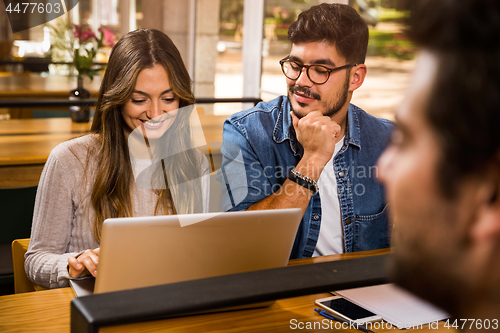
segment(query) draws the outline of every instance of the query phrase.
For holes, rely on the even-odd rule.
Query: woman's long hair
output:
[[[94,230],[94,238],[99,242],[102,223],[106,218],[133,216],[134,209],[131,194],[131,189],[134,179],[131,163],[127,137],[124,131],[126,127],[122,114],[122,107],[132,95],[140,71],[159,65],[163,66],[167,72],[172,90],[179,101],[179,110],[195,103],[191,88],[191,80],[178,50],[170,38],[158,30],[140,29],[124,35],[113,48],[100,90],[96,105],[96,110],[91,129],[99,143],[96,160],[97,171],[90,200],[95,211]],[[192,213],[201,207],[202,198],[199,177],[193,181],[189,192],[177,193],[168,186],[169,183],[179,183],[201,176],[199,152],[192,149],[188,112],[178,112],[173,128],[167,131],[169,141],[161,140],[167,144],[185,148],[184,153],[178,154],[173,158],[160,159],[165,187],[155,190],[159,197],[155,207],[155,215],[161,213]],[[175,207],[173,197],[177,195],[182,196]]]

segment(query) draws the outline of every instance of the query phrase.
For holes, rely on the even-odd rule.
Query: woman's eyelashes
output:
[[[138,105],[143,104],[148,100],[146,99],[133,99],[132,97],[131,102]],[[176,100],[176,98],[174,97],[171,97],[167,98],[162,98],[162,101],[169,104],[175,102]]]

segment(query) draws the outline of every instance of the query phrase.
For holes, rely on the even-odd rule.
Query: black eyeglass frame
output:
[[[310,81],[314,83],[314,84],[318,84],[320,85],[326,83],[329,79],[330,76],[332,72],[334,72],[351,67],[353,67],[359,65],[355,63],[351,64],[348,64],[341,66],[333,68],[329,68],[323,65],[318,64],[306,65],[301,64],[295,61],[290,61],[287,56],[279,61],[283,73],[288,79],[293,80],[297,80],[300,76],[302,73],[303,68],[306,68],[306,74]],[[328,75],[325,81],[320,83],[312,80],[309,74],[309,69],[314,66],[319,66],[324,68],[328,73]],[[300,69],[296,78],[289,77],[285,72],[284,65],[285,62],[292,62],[296,64]]]

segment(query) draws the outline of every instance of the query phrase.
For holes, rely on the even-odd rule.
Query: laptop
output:
[[[83,296],[95,293],[103,293],[211,277],[286,266],[288,261],[299,225],[303,214],[301,208],[285,209],[159,216],[145,217],[111,218],[104,221],[102,228],[101,244],[97,278],[70,279],[70,284],[76,296]]]

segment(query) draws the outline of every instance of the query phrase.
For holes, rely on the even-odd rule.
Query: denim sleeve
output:
[[[223,195],[222,204],[223,211],[239,211],[248,209],[250,206],[266,198],[270,193],[266,195],[266,191],[262,188],[263,184],[269,186],[269,181],[265,175],[262,165],[252,146],[248,140],[244,128],[237,128],[236,125],[227,120],[225,121],[223,129],[223,143],[221,148],[222,160],[222,164],[217,174],[217,180],[222,183],[222,191]]]

